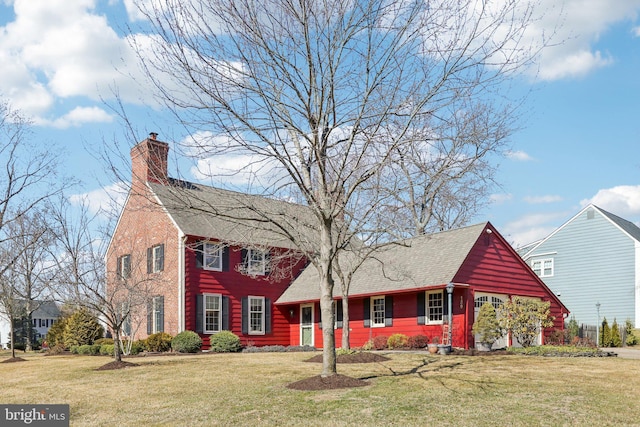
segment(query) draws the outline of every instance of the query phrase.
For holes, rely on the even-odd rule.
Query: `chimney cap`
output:
[[[153,140],[156,140],[158,135],[158,133],[154,132],[150,132],[149,134],[149,138]]]

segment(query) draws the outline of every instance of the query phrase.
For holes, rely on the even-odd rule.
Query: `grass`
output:
[[[362,388],[308,392],[289,390],[286,384],[319,374],[321,365],[303,362],[314,353],[203,354],[188,356],[166,356],[129,358],[141,366],[114,371],[95,371],[111,359],[101,356],[49,356],[21,354],[26,362],[0,364],[0,377],[3,383],[0,398],[1,403],[28,404],[69,403],[72,426],[143,425],[194,426],[258,424],[265,425],[340,426],[344,425],[421,426],[433,424],[464,426],[503,425],[517,426],[580,425],[622,426],[637,425],[640,418],[640,388],[636,385],[640,374],[640,361],[614,358],[555,358],[524,356],[432,356],[427,354],[391,353],[389,362],[338,366],[339,373],[369,380],[372,385]],[[9,357],[9,353],[1,353],[0,359]]]

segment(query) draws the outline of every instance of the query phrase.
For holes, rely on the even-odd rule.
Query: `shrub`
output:
[[[53,324],[48,331],[45,339],[49,346],[49,347],[60,346],[64,347],[64,332],[66,327],[66,323],[68,319],[68,316],[63,316],[53,323]]]
[[[393,334],[389,337],[387,341],[387,345],[389,349],[406,348],[408,347],[408,338],[407,336],[403,334],[397,333],[398,334]]]
[[[103,345],[108,344],[112,345],[114,344],[114,340],[111,338],[100,338],[94,342],[94,344],[99,345]]]
[[[427,347],[428,343],[428,337],[424,335],[416,335],[408,338],[408,347],[412,349],[421,349]]]
[[[498,318],[500,326],[503,331],[510,331],[515,339],[524,347],[529,347],[533,345],[540,332],[540,328],[545,328],[552,327],[554,318],[550,312],[550,302],[529,299],[516,296],[507,301],[499,308],[500,314]]]
[[[383,350],[387,348],[388,337],[386,336],[378,336],[373,338],[373,349],[378,350]]]
[[[616,319],[614,317],[614,321],[611,328],[611,347],[621,347],[622,345],[622,341],[620,333],[619,326]]]
[[[373,339],[372,341],[371,339],[366,342],[365,342],[361,348],[364,351],[369,351],[373,349]]]
[[[545,344],[557,346],[563,345],[564,343],[564,332],[561,330],[555,329],[547,336],[545,340]]]
[[[214,352],[236,352],[240,351],[242,347],[241,345],[240,338],[236,335],[229,331],[224,331],[224,330],[217,333],[210,338],[210,350]]]
[[[92,353],[92,345],[84,344],[86,345],[82,345],[78,346],[78,354],[83,355],[91,355]]]
[[[497,339],[501,337],[503,333],[498,321],[496,311],[492,304],[489,302],[485,302],[480,308],[477,318],[472,327],[473,334],[478,336],[478,342],[483,344],[490,348]]]
[[[171,348],[171,342],[173,337],[169,334],[164,332],[160,332],[155,334],[150,335],[146,340],[146,350],[154,352],[168,352]]]
[[[625,322],[625,331],[626,335],[625,342],[626,345],[631,346],[635,345],[638,343],[638,339],[634,332],[633,324],[631,320],[628,318]]]
[[[64,335],[64,343],[66,347],[70,347],[73,345],[89,345],[94,343],[98,339],[103,337],[104,330],[95,316],[85,309],[80,309],[73,314],[67,321],[65,325]]]
[[[113,356],[115,352],[115,345],[113,344],[102,344],[100,347],[100,352],[99,350],[100,355],[111,356]]]
[[[48,348],[47,353],[49,355],[56,355],[61,354],[63,353],[65,349],[63,344],[62,343],[58,343],[60,344],[57,344]]]
[[[69,349],[72,354],[79,354],[79,346],[75,345],[73,347],[72,345]]]
[[[566,336],[566,343],[570,343],[573,341],[574,337],[579,336],[579,327],[578,323],[575,318],[576,317],[572,315],[570,320],[569,321],[566,326],[565,332]]]
[[[571,345],[577,347],[596,348],[596,344],[590,339],[586,337],[584,338],[580,338],[579,336],[575,336],[571,342]]]
[[[602,322],[600,331],[600,335],[599,339],[601,348],[602,347],[609,347],[611,344],[611,330],[605,317]]]
[[[172,339],[171,344],[172,350],[183,353],[195,353],[199,351],[202,345],[202,340],[199,335],[192,331],[182,331]]]

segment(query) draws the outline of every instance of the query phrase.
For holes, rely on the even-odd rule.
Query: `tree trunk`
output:
[[[336,374],[335,332],[333,326],[335,323],[333,307],[333,294],[334,282],[332,273],[332,260],[331,227],[329,223],[328,227],[323,227],[321,234],[320,269],[320,285],[321,289],[320,303],[321,315],[323,326],[323,364],[321,376],[326,377]]]
[[[119,328],[115,330],[114,331],[114,359],[117,363],[122,361],[122,357],[120,349],[120,330]]]
[[[13,317],[9,315],[10,323],[10,343],[12,354],[12,358],[15,358],[15,322]]]
[[[349,324],[350,320],[349,315],[349,304],[348,293],[343,288],[342,299],[342,315],[343,319],[342,330],[342,339],[341,348],[346,350],[350,349],[350,328]]]

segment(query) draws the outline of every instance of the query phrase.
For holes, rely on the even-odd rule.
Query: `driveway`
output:
[[[620,358],[631,359],[640,359],[640,348],[636,347],[611,348],[601,348],[602,351],[610,351],[616,353]]]

